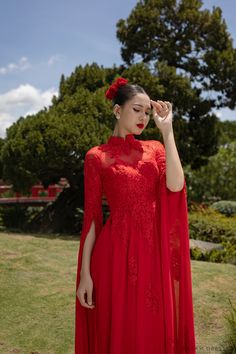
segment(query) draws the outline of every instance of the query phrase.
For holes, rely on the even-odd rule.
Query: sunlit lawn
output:
[[[15,234],[0,233],[0,353],[45,354],[74,354],[74,322],[75,286],[77,259],[79,244],[78,238],[65,238],[53,236],[39,236]],[[223,315],[227,313],[229,308],[228,298],[234,299],[236,291],[236,267],[229,264],[221,264],[192,261],[194,309],[195,313],[195,324],[198,353],[220,353],[220,347],[224,333],[225,322]]]

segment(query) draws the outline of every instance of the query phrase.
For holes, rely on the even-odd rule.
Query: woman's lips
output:
[[[137,124],[137,125],[141,130],[144,126],[144,124]]]

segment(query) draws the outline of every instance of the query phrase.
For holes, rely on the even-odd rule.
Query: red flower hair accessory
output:
[[[106,92],[105,95],[107,99],[113,100],[117,94],[117,92],[118,88],[127,84],[128,82],[128,80],[124,78],[120,77],[121,78],[117,78],[111,86],[110,84],[110,86]]]

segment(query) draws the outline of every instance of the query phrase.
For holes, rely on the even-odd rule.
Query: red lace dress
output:
[[[124,138],[111,135],[106,143],[93,147],[86,153],[84,165],[85,191],[84,217],[78,259],[76,292],[79,284],[82,255],[85,238],[94,220],[96,238],[91,257],[90,269],[93,282],[93,298],[95,302],[95,309],[89,309],[82,306],[76,295],[75,328],[75,354],[173,354],[196,353],[195,344],[190,256],[189,247],[186,183],[180,192],[172,192],[166,186],[165,148],[161,142],[154,140],[145,141],[135,139],[134,135],[129,134]],[[110,210],[109,217],[103,226],[102,201],[103,192],[106,196]]]

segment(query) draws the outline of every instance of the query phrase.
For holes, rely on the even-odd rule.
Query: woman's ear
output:
[[[113,108],[113,111],[114,115],[120,114],[120,106],[117,104],[115,104]]]

